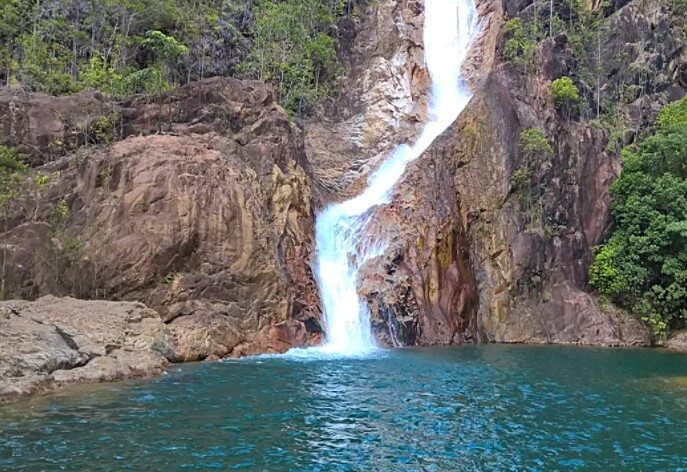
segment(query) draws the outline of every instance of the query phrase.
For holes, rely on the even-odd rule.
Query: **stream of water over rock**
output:
[[[461,78],[461,69],[476,28],[477,17],[474,0],[426,0],[425,5],[424,36],[425,60],[431,80],[428,120],[415,143],[398,147],[369,178],[366,189],[355,198],[329,206],[316,219],[316,276],[322,298],[326,339],[321,351],[345,355],[363,355],[375,349],[375,343],[371,332],[368,307],[358,295],[357,286],[358,271],[365,263],[383,252],[386,242],[365,232],[376,206],[389,203],[394,185],[401,179],[408,163],[419,157],[444,130],[454,122],[471,97]]]

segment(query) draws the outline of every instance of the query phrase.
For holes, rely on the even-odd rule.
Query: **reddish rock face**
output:
[[[475,323],[478,300],[476,285],[469,259],[469,248],[462,225],[459,201],[450,175],[440,154],[430,152],[418,162],[410,166],[404,179],[397,189],[391,204],[376,211],[376,220],[370,232],[389,244],[383,256],[369,262],[362,272],[360,279],[360,291],[371,305],[374,327],[382,341],[390,345],[421,345],[448,344],[480,339],[480,333]]]
[[[593,247],[602,242],[610,227],[608,188],[621,169],[617,156],[607,150],[609,135],[599,128],[558,114],[550,98],[547,85],[562,75],[576,76],[573,54],[564,34],[547,39],[537,52],[535,71],[524,73],[502,62],[499,53],[503,43],[502,18],[506,15],[532,15],[531,2],[478,0],[482,35],[472,47],[465,72],[475,97],[458,121],[406,173],[390,205],[376,210],[375,225],[369,232],[389,242],[385,254],[362,268],[359,293],[369,301],[376,333],[386,344],[437,344],[479,339],[506,342],[543,342],[616,345],[650,344],[650,335],[638,320],[598,304],[588,292],[587,274]],[[365,64],[365,71],[353,69],[347,83],[356,84],[356,90],[346,91],[334,112],[306,127],[308,157],[317,170],[317,182],[332,199],[343,199],[361,190],[366,176],[396,143],[412,140],[423,114],[428,83],[420,61],[405,61],[411,71],[396,71],[408,93],[397,95],[384,79],[387,63],[379,60],[378,51],[362,44],[353,49],[353,64]],[[614,59],[628,49],[633,59],[662,79],[630,106],[619,110],[631,129],[624,144],[652,121],[660,103],[685,92],[681,73],[685,61],[667,28],[666,10],[644,0],[617,4],[609,21],[618,26],[602,51],[609,84],[626,79],[631,70],[614,68]],[[539,224],[532,225],[532,216],[519,205],[511,185],[511,174],[523,164],[519,135],[526,128],[544,129],[554,148],[554,157],[535,171],[545,209]],[[362,28],[398,29],[401,39],[408,30],[408,3],[392,7],[382,1],[376,14]],[[384,110],[387,119],[381,128],[368,123],[364,109]],[[382,56],[387,59],[408,50],[404,42],[390,41]],[[651,37],[661,61],[642,49],[642,38]],[[377,77],[376,87],[367,90],[363,77]],[[328,147],[331,142],[356,143],[356,148]],[[404,120],[393,121],[393,116],[415,110]],[[420,24],[420,9],[411,24]],[[364,136],[377,136],[377,140],[363,141]],[[382,138],[392,132],[394,139]]]
[[[357,35],[346,46],[349,75],[342,95],[306,124],[304,133],[291,123],[263,84],[215,78],[187,86],[152,103],[140,97],[114,104],[88,93],[61,98],[0,92],[0,140],[32,154],[51,181],[44,191],[29,183],[22,199],[6,219],[0,241],[12,270],[5,275],[11,294],[32,298],[48,293],[142,301],[158,311],[175,346],[175,361],[283,351],[294,345],[313,345],[321,340],[319,301],[310,268],[313,252],[313,209],[349,197],[362,189],[365,179],[396,144],[413,140],[425,115],[428,80],[422,58],[422,2],[385,0],[368,4]],[[465,72],[475,96],[465,112],[407,172],[390,205],[378,208],[369,235],[384,239],[388,249],[360,271],[359,292],[370,304],[375,334],[387,345],[443,344],[476,341],[642,345],[651,341],[639,321],[597,304],[586,283],[593,247],[602,241],[610,226],[608,186],[621,170],[618,158],[607,150],[607,132],[557,113],[548,94],[548,83],[563,74],[576,78],[572,52],[564,35],[548,38],[537,52],[535,72],[523,73],[500,61],[503,15],[529,14],[530,1],[478,0],[482,33],[470,52]],[[669,18],[657,2],[634,0],[611,14],[613,36],[601,49],[609,84],[645,68],[658,78],[620,111],[629,129],[622,143],[628,144],[651,121],[662,103],[686,93],[684,46],[666,30]],[[521,130],[540,127],[550,138],[555,157],[536,169],[536,179],[547,216],[538,226],[518,203],[510,178],[524,160],[518,143]],[[613,69],[613,58],[628,55],[635,66]],[[54,210],[64,200],[68,216],[56,222]],[[99,120],[105,115],[110,122],[104,131]]]
[[[569,120],[556,111],[548,92],[548,83],[564,74],[576,78],[577,66],[565,34],[546,39],[535,55],[535,71],[525,73],[497,60],[475,89],[474,100],[455,125],[443,138],[455,185],[461,196],[461,211],[470,243],[470,255],[480,294],[479,322],[488,340],[507,342],[539,342],[615,345],[645,345],[651,342],[649,334],[638,320],[599,303],[588,293],[587,274],[594,246],[602,242],[611,225],[608,189],[622,167],[617,155],[607,150],[609,137],[605,130],[574,118]],[[627,144],[653,120],[661,104],[685,92],[679,73],[686,60],[668,26],[667,11],[655,2],[639,0],[615,5],[616,11],[609,10],[612,35],[602,47],[602,62],[608,69],[604,78],[610,91],[638,70],[649,70],[657,81],[646,88],[633,104],[619,106],[618,111],[628,129],[622,144]],[[539,224],[532,224],[532,219],[517,201],[517,194],[510,184],[512,173],[524,163],[518,141],[521,130],[540,127],[548,136],[554,149],[554,157],[535,170],[539,202],[546,206]],[[529,2],[507,1],[503,4],[509,16],[532,14]],[[629,57],[627,64],[618,66],[617,58]],[[652,44],[645,50],[647,37]]]
[[[159,312],[178,344],[178,360],[197,360],[212,355],[223,356],[265,328],[294,318],[308,323],[311,330],[318,331],[318,298],[309,265],[312,249],[311,193],[300,132],[275,103],[269,88],[259,83],[212,79],[183,88],[154,104],[137,99],[112,106],[119,111],[122,139],[107,147],[85,147],[39,170],[51,178],[46,190],[24,200],[9,222],[8,231],[0,236],[0,243],[9,245],[9,265],[16,268],[12,289],[17,295],[34,296],[46,293],[69,294],[89,298],[140,300]],[[69,210],[65,221],[57,224],[52,216],[57,203],[64,200]],[[67,258],[67,243],[74,251]],[[294,344],[302,343],[301,337],[293,337]]]

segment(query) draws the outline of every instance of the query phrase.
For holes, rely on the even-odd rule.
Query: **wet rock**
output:
[[[363,266],[359,279],[359,292],[370,306],[375,335],[387,345],[444,344],[480,338],[474,315],[478,304],[475,280],[468,259],[468,248],[452,178],[442,158],[428,154],[409,168],[390,205],[372,210],[373,225],[366,231],[370,240],[360,244],[380,244],[388,246],[384,254]],[[424,8],[420,2],[382,2],[369,5],[349,61],[352,65],[342,97],[306,125],[306,151],[323,198],[341,200],[361,191],[370,172],[400,144],[414,142],[426,117],[429,77],[424,64],[422,38]],[[464,72],[471,83],[478,85],[494,60],[493,49],[497,38],[499,9],[492,2],[482,1],[477,3],[480,13],[480,34],[469,54],[471,59]]]
[[[309,334],[304,323],[296,320],[288,320],[277,325],[266,327],[251,339],[238,345],[232,352],[232,356],[238,357],[268,353],[283,353],[294,347],[303,347],[312,346],[320,344],[321,340],[320,336]]]
[[[387,344],[410,345],[449,344],[479,339],[480,334],[474,319],[478,303],[476,283],[468,257],[468,244],[461,219],[459,199],[455,198],[456,192],[450,175],[440,154],[429,153],[408,168],[406,176],[398,186],[391,204],[376,210],[374,223],[368,232],[375,242],[388,246],[384,255],[371,261],[362,270],[359,284],[362,295],[370,303],[375,331]]]
[[[384,0],[366,5],[351,54],[346,56],[350,71],[345,81],[346,86],[340,97],[327,105],[319,115],[305,125],[305,144],[315,181],[323,191],[325,199],[349,196],[360,190],[360,179],[374,169],[396,144],[414,135],[416,126],[424,118],[428,77],[423,65],[422,32],[424,13],[423,3],[416,1],[398,2],[394,0]]]

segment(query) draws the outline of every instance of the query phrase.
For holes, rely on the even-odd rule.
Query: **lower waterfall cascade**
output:
[[[319,349],[327,353],[346,356],[356,356],[368,354],[377,348],[371,329],[369,309],[357,292],[358,273],[363,264],[384,252],[386,242],[366,234],[366,230],[374,214],[375,207],[390,203],[393,188],[403,176],[406,166],[425,152],[436,138],[454,122],[470,100],[471,95],[462,78],[461,69],[477,28],[477,15],[474,0],[425,0],[424,39],[425,63],[431,79],[431,92],[428,109],[429,117],[414,145],[401,145],[369,176],[366,189],[354,198],[329,206],[317,216],[315,228],[316,254],[314,265],[316,279],[322,300],[325,342]]]

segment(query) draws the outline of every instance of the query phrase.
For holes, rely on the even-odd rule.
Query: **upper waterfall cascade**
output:
[[[451,125],[466,106],[471,96],[461,77],[461,69],[476,30],[477,18],[474,0],[425,0],[424,40],[425,62],[431,78],[431,94],[429,102],[428,120],[413,146],[400,145],[369,178],[366,189],[359,195],[349,200],[329,206],[316,218],[316,249],[315,272],[322,299],[326,340],[321,349],[325,352],[342,355],[362,355],[374,350],[376,346],[371,330],[369,309],[357,292],[358,271],[365,262],[383,253],[385,242],[365,233],[374,213],[374,207],[390,203],[393,188],[402,177],[408,163],[419,157],[431,145],[435,138]]]

